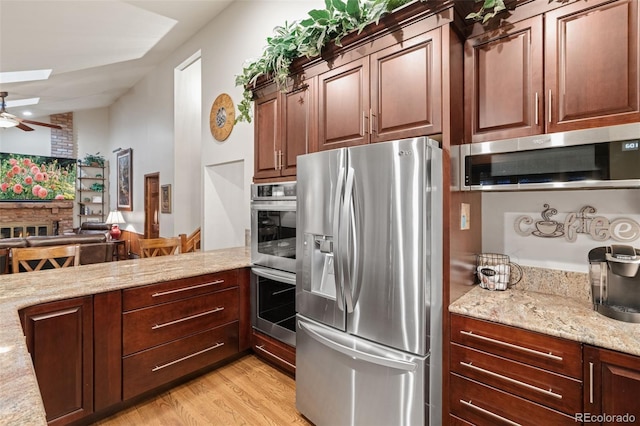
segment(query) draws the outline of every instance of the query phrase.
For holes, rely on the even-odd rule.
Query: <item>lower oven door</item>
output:
[[[252,324],[255,329],[294,347],[295,345],[296,328],[295,323],[295,302],[296,280],[295,274],[273,269],[254,266],[251,270],[251,296]]]

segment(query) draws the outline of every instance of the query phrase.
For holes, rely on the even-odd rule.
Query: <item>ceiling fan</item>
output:
[[[18,118],[16,115],[10,114],[6,111],[5,97],[9,96],[7,92],[0,92],[0,128],[17,127],[24,131],[33,131],[34,129],[26,125],[27,124],[37,125],[42,126],[48,127],[56,129],[63,129],[60,125],[53,124]]]

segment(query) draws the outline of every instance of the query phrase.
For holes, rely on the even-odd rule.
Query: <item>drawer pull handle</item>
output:
[[[467,406],[475,410],[479,411],[492,417],[500,420],[514,426],[521,426],[520,424],[512,421],[506,418],[487,410],[480,407],[476,405],[473,405],[471,400],[468,402],[463,400],[459,400],[462,404]]]
[[[176,324],[196,318],[214,313],[221,311],[225,309],[224,307],[218,307],[212,310],[207,311],[186,317],[160,324],[156,324],[150,328],[153,330]]]
[[[152,297],[158,297],[181,292],[191,290],[208,286],[220,284],[224,283],[224,280],[217,280],[212,282],[191,286],[177,289],[161,292],[159,292],[152,294]]]
[[[280,357],[265,349],[264,350],[264,345],[256,345],[255,348],[268,355],[279,360],[280,361],[294,369],[297,368],[292,364]]]
[[[472,363],[467,363],[461,361],[460,364],[465,367],[487,374],[492,376],[509,382],[515,384],[525,387],[528,389],[533,390],[558,399],[562,399],[562,395],[555,393],[550,390],[546,390],[515,379],[500,374],[477,366],[472,365]]]
[[[551,353],[546,353],[539,351],[516,345],[505,342],[469,332],[470,331],[461,330],[460,333],[467,336],[497,344],[511,348],[519,350],[533,354],[546,357],[555,360],[559,361],[563,361],[562,357],[555,355]]]
[[[593,384],[594,370],[594,364],[593,362],[589,362],[589,400],[590,404],[594,404],[594,388]]]
[[[159,366],[154,367],[151,371],[154,372],[186,360],[204,353],[218,348],[224,345],[222,341],[212,346],[191,354]]]

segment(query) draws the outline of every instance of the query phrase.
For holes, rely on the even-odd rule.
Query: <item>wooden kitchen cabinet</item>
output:
[[[545,14],[545,77],[547,132],[554,132],[585,128],[638,122],[640,118],[640,95],[639,91],[640,69],[638,51],[640,43],[639,32],[638,0],[617,0],[586,8],[590,3],[577,2]]]
[[[613,416],[627,416],[626,420],[618,420],[612,417],[601,423],[594,424],[635,423],[628,418],[633,415],[636,421],[640,420],[640,405],[637,400],[640,393],[640,357],[621,353],[610,350],[584,345],[584,376],[585,380],[584,393],[584,412],[594,416],[606,415]]]
[[[638,47],[638,0],[593,1],[576,2],[530,18],[481,34],[474,34],[465,42],[465,119],[468,124],[465,130],[465,139],[471,143],[635,122],[640,121],[640,109]]]
[[[253,330],[252,339],[252,347],[257,356],[277,366],[290,374],[295,375],[296,367],[295,368],[296,358],[296,353],[295,348],[288,345],[263,333]]]
[[[478,142],[535,135],[544,132],[543,111],[544,92],[543,79],[543,21],[541,15],[514,24],[505,29],[482,34],[469,38],[465,43],[465,120],[468,124],[465,130],[467,141]]]
[[[21,311],[20,315],[28,349],[32,359],[46,413],[47,422],[51,425],[67,424],[93,413],[93,376],[94,369],[92,296],[83,297],[47,303],[26,308]]]
[[[128,399],[168,383],[228,358],[240,351],[239,341],[241,329],[240,320],[240,295],[245,293],[239,286],[247,283],[239,277],[240,271],[235,270],[171,281],[123,290],[122,339],[123,399]]]
[[[318,77],[318,149],[324,150],[425,135],[441,132],[441,79],[440,29],[438,28],[417,36],[325,72]]]
[[[450,414],[458,419],[474,424],[570,424],[575,424],[574,415],[582,411],[582,349],[579,343],[490,322],[451,314],[450,385]]]
[[[295,179],[296,174],[297,156],[307,153],[315,143],[314,135],[315,111],[313,103],[316,81],[315,77],[305,82],[304,75],[292,77],[290,86],[284,91],[279,91],[273,83],[255,93],[257,97],[255,104],[255,161],[254,180],[264,182],[280,178],[288,178]]]

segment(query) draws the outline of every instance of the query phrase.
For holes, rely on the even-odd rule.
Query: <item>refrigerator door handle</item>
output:
[[[342,290],[342,285],[343,265],[339,254],[341,242],[339,237],[340,233],[340,210],[342,193],[344,182],[345,168],[341,167],[338,174],[337,185],[334,196],[333,227],[333,240],[335,279],[336,298],[338,309],[344,311],[344,296]]]
[[[340,253],[342,264],[344,284],[344,293],[346,304],[346,309],[350,314],[354,309],[352,283],[351,257],[357,258],[357,253],[355,253],[355,245],[353,254],[348,246],[351,227],[350,220],[351,207],[353,198],[353,190],[355,171],[350,166],[347,170],[347,174],[345,188],[345,194],[341,213],[340,244],[341,248]]]
[[[383,366],[390,368],[411,372],[416,370],[417,366],[415,363],[394,359],[387,358],[380,356],[368,353],[342,345],[322,335],[322,331],[316,327],[310,324],[306,324],[301,321],[298,321],[298,328],[305,331],[316,341],[334,350],[352,358]]]

